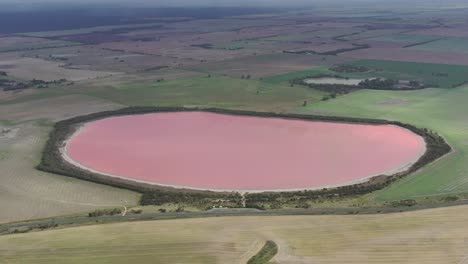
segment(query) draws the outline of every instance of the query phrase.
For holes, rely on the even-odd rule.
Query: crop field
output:
[[[273,84],[257,80],[247,80],[215,75],[209,77],[205,75],[195,77],[158,82],[153,80],[141,83],[125,84],[121,85],[116,88],[91,89],[85,93],[94,97],[106,99],[124,105],[200,105],[233,108],[260,109],[266,110],[273,109],[280,111],[291,109],[302,104],[306,100],[313,102],[319,101],[323,97],[323,92],[299,86],[291,87],[286,84]]]
[[[62,94],[46,94],[39,96],[31,95],[27,95],[17,100],[12,99],[11,102],[0,105],[0,121],[13,122],[21,122],[39,120],[56,121],[66,119],[77,115],[120,108],[121,105],[103,100],[80,94],[67,94],[65,92]],[[60,107],[60,111],[56,110]]]
[[[390,34],[381,36],[377,37],[371,39],[373,40],[381,41],[396,42],[401,42],[411,44],[423,42],[433,40],[439,39],[441,37],[431,36],[420,35],[400,34]]]
[[[26,37],[13,36],[11,37],[6,37],[0,38],[0,52],[7,52],[29,50],[49,48],[53,48],[67,46],[72,46],[79,45],[79,43],[71,42],[67,41],[53,40],[44,39],[40,38]]]
[[[51,99],[33,100],[11,106],[0,105],[0,114],[1,118],[0,131],[7,129],[12,131],[0,136],[0,165],[2,169],[0,173],[0,207],[2,211],[0,218],[0,223],[22,220],[88,212],[103,207],[114,207],[124,205],[136,205],[139,196],[135,193],[52,174],[41,172],[35,169],[41,157],[41,151],[51,127],[50,122],[39,120],[58,120],[71,117],[80,114],[111,109],[115,109],[118,105],[112,104],[96,99],[84,96],[67,96],[55,100]]]
[[[348,34],[342,37],[340,39],[351,41],[363,40],[367,40],[369,39],[374,40],[376,39],[384,41],[389,41],[385,39],[380,39],[382,37],[400,33],[403,30],[395,29],[383,29],[367,30],[361,29],[361,31],[355,32],[348,32]]]
[[[318,75],[321,74],[332,74],[334,73],[327,68],[329,67],[325,67],[321,66],[323,67],[318,67],[302,71],[292,72],[289,73],[272,76],[265,78],[264,81],[275,84],[287,83],[291,80],[305,78]]]
[[[298,54],[275,53],[277,54],[250,56],[231,60],[227,60],[220,62],[205,63],[201,65],[196,65],[185,68],[188,70],[197,71],[207,73],[223,74],[238,78],[249,75],[253,79],[257,79],[261,78],[265,80],[279,76],[290,74],[297,74],[295,72],[311,70],[319,66],[339,64],[348,62],[353,60],[335,56],[306,55]]]
[[[433,36],[450,37],[460,37],[467,38],[468,36],[467,27],[468,29],[468,24],[459,24],[455,26],[450,28],[442,27],[413,31],[412,34],[425,35]]]
[[[415,46],[411,47],[411,49],[420,50],[424,50],[436,52],[442,52],[447,51],[459,53],[468,53],[468,39],[464,38],[446,38],[420,45]]]
[[[397,61],[444,64],[468,65],[468,54],[463,53],[459,53],[447,51],[443,52],[434,52],[423,50],[408,49],[398,48],[388,48],[370,47],[372,48],[356,50],[343,53],[340,55],[357,59],[365,59],[386,60]]]
[[[305,108],[300,108],[299,111],[309,113],[318,113],[330,115],[377,118],[396,120],[435,130],[443,136],[454,149],[454,152],[414,174],[399,181],[376,194],[376,198],[381,200],[420,199],[426,197],[465,193],[468,187],[468,168],[467,164],[468,138],[468,120],[465,113],[468,109],[465,102],[468,98],[468,86],[458,88],[444,89],[428,89],[416,91],[378,91],[364,90],[340,97],[334,100],[323,102]]]
[[[149,27],[156,27],[160,25],[160,23],[146,23],[142,24],[138,24],[118,25],[105,26],[87,27],[77,29],[63,30],[46,31],[38,32],[31,32],[21,33],[21,35],[35,37],[55,37],[71,35],[82,34],[92,33],[99,32],[107,32],[127,30],[133,30],[138,29],[142,27],[148,28]]]
[[[7,74],[19,79],[28,80],[34,79],[48,81],[58,80],[63,78],[72,81],[91,79],[120,73],[116,72],[103,72],[96,71],[65,68],[63,62],[57,62],[33,58],[20,57],[15,55],[7,54],[9,55],[0,56],[0,70],[5,71]]]
[[[172,58],[150,55],[137,54],[120,51],[109,50],[97,48],[92,45],[87,45],[85,46],[79,46],[40,50],[25,51],[20,53],[26,57],[35,58],[56,62],[60,62],[73,65],[73,69],[89,70],[101,72],[124,72],[128,73],[141,72],[162,67],[177,66],[177,61]]]
[[[450,264],[463,263],[466,259],[468,206],[451,207],[403,213],[368,215],[330,216],[281,216],[259,217],[231,217],[133,222],[78,227],[22,234],[9,235],[0,237],[0,253],[5,263],[126,263],[130,262],[145,263],[246,263],[249,258],[258,252],[268,239],[278,244],[278,252],[270,263],[421,263],[445,263]]]
[[[199,61],[203,60],[212,61],[234,58],[254,54],[242,50],[236,51],[231,51],[199,48],[188,45],[182,45],[178,42],[169,41],[167,42],[157,41],[151,42],[151,41],[139,43],[139,42],[124,41],[122,42],[110,42],[97,45],[100,48],[118,50],[135,53],[157,55],[173,57],[180,59],[187,59]]]
[[[371,73],[357,74],[343,74],[350,77],[376,77],[376,75],[379,77],[403,79],[420,79],[425,83],[431,85],[437,85],[443,88],[448,88],[459,85],[468,80],[468,66],[424,63],[408,62],[402,62],[378,60],[360,60],[349,63],[353,65],[363,66],[373,70]]]

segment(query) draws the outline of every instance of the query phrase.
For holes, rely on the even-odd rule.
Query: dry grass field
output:
[[[431,63],[449,64],[460,65],[468,65],[468,54],[449,52],[436,52],[417,50],[410,49],[392,48],[371,48],[367,49],[364,49],[347,52],[340,54],[343,56],[358,59],[372,59],[379,60],[402,61],[414,62]]]
[[[42,119],[50,121],[56,121],[70,118],[74,116],[87,114],[102,111],[120,108],[121,105],[84,95],[76,94],[72,95],[56,96],[48,98],[42,98],[26,100],[9,104],[0,104],[0,121],[20,122],[36,120]]]
[[[60,47],[67,46],[73,46],[79,44],[72,42],[57,40],[52,40],[40,38],[28,37],[12,36],[10,37],[6,37],[0,38],[0,52],[6,52],[26,50],[40,49]]]
[[[122,205],[136,205],[139,195],[135,193],[62,176],[41,172],[33,168],[38,164],[42,147],[51,128],[49,122],[40,122],[32,120],[45,120],[54,121],[82,114],[105,110],[114,109],[120,105],[81,95],[71,95],[49,99],[29,100],[25,102],[11,105],[0,105],[0,130],[12,131],[0,134],[0,207],[2,212],[0,216],[0,223],[30,219],[49,217],[67,214],[83,213],[104,207],[114,207]]]
[[[252,78],[259,78],[269,76],[279,75],[287,73],[308,70],[310,70],[321,65],[330,65],[348,62],[350,59],[335,56],[305,55],[298,54],[278,53],[274,54],[251,56],[230,60],[227,60],[220,62],[205,63],[201,65],[190,66],[185,68],[189,70],[220,74],[225,74],[234,77],[240,77],[243,75],[251,75]]]
[[[183,59],[194,60],[198,62],[203,60],[210,61],[214,61],[234,58],[253,54],[252,52],[244,51],[229,51],[223,50],[207,49],[196,47],[176,41],[171,40],[169,41],[156,41],[140,42],[128,41],[104,43],[96,46],[102,48],[143,54],[158,55],[178,59]]]
[[[21,52],[21,55],[28,57],[37,58],[54,62],[64,62],[71,65],[71,68],[76,69],[103,72],[120,72],[131,73],[168,66],[176,66],[178,62],[174,58],[151,55],[145,55],[112,50],[98,48],[92,45],[87,45],[85,46],[80,46],[57,48],[52,50],[48,49],[28,51]]]
[[[5,72],[9,75],[19,79],[28,80],[37,79],[39,80],[50,81],[62,79],[66,79],[70,81],[76,81],[90,79],[112,75],[120,73],[116,72],[105,72],[66,68],[64,62],[57,62],[34,58],[21,57],[14,54],[0,55],[0,70]]]
[[[458,264],[467,262],[468,230],[465,225],[468,220],[468,206],[453,207],[402,213],[370,215],[319,216],[227,217],[133,222],[77,227],[31,233],[4,236],[0,237],[0,253],[4,263],[181,263],[244,263],[261,248],[266,240],[273,240],[279,247],[279,251],[271,263],[414,263],[433,263]]]
[[[463,23],[465,24],[456,24],[450,27],[440,27],[415,31],[411,32],[412,34],[425,35],[433,36],[452,37],[461,37],[468,38],[468,23]]]

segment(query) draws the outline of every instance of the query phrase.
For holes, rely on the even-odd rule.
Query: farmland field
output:
[[[0,62],[0,69],[4,71],[8,74],[16,78],[26,80],[38,79],[39,80],[50,81],[62,79],[66,79],[72,81],[92,79],[105,76],[110,76],[114,74],[120,74],[117,72],[104,72],[66,68],[63,63],[56,62],[33,58],[22,58],[14,56],[4,56]]]
[[[440,39],[435,41],[424,44],[411,47],[411,49],[420,50],[424,50],[437,52],[441,52],[448,51],[460,53],[468,53],[468,39],[464,38],[443,38],[445,39]]]
[[[155,81],[145,81],[141,83],[135,82],[118,85],[117,88],[94,89],[87,92],[88,95],[105,99],[125,105],[199,105],[235,108],[260,109],[267,110],[271,109],[282,110],[290,109],[294,107],[302,104],[305,99],[311,102],[319,101],[323,94],[323,92],[302,87],[291,87],[287,84],[273,84],[257,80],[248,80],[215,75],[211,76],[201,74],[196,77],[188,78],[184,78],[159,82]]]
[[[462,263],[466,258],[466,247],[468,212],[468,206],[458,206],[445,208],[403,213],[367,215],[331,216],[281,216],[259,217],[225,217],[160,221],[133,222],[77,227],[24,234],[18,234],[0,237],[0,252],[5,263],[52,263],[56,262],[77,263],[199,263],[246,263],[249,258],[258,252],[267,240],[275,241],[279,249],[271,263],[426,263]]]
[[[78,113],[85,113],[83,109],[87,111],[95,111],[113,109],[119,105],[106,103],[100,100],[84,96],[69,96],[53,100],[49,99],[45,100],[29,101],[24,104],[16,104],[14,108],[0,106],[0,115],[3,121],[0,125],[0,131],[11,128],[12,132],[0,137],[0,165],[2,169],[0,176],[0,207],[3,212],[0,217],[0,223],[68,214],[74,214],[89,211],[102,207],[115,207],[123,204],[132,205],[137,203],[139,195],[129,191],[122,190],[38,171],[34,168],[39,162],[43,145],[51,128],[49,122],[37,122],[46,119],[57,120],[74,116]],[[60,107],[61,111],[57,112],[54,107]],[[63,107],[63,102],[68,102],[67,107]],[[31,108],[36,110],[31,112]]]
[[[401,34],[391,34],[389,35],[385,35],[374,38],[372,38],[372,40],[385,41],[393,42],[414,43],[418,43],[438,39],[438,37],[430,36],[419,35]]]
[[[302,112],[312,113],[316,112],[329,115],[341,115],[345,116],[379,118],[406,122],[438,131],[454,148],[454,152],[437,162],[420,171],[414,175],[403,179],[388,188],[381,191],[376,194],[377,199],[386,200],[394,200],[412,198],[419,199],[427,197],[462,193],[466,192],[468,180],[468,167],[466,162],[467,144],[468,119],[466,117],[467,108],[465,102],[468,98],[468,86],[449,89],[428,89],[417,91],[405,91],[399,92],[362,90],[327,102],[322,102],[304,109],[298,109]]]
[[[66,46],[75,46],[79,44],[79,43],[70,42],[66,41],[54,40],[50,40],[38,38],[26,37],[5,37],[0,39],[0,52],[7,52],[28,50],[43,49],[50,48],[54,48]]]
[[[351,77],[355,76],[370,77],[380,77],[402,79],[415,79],[420,80],[429,85],[436,85],[442,88],[449,88],[463,83],[468,81],[468,66],[437,64],[427,63],[405,62],[378,60],[360,60],[349,63],[353,65],[367,67],[374,71],[370,73],[345,75]]]
[[[464,65],[468,65],[468,54],[463,53],[459,53],[453,52],[449,50],[442,52],[433,52],[424,50],[420,50],[401,48],[382,48],[376,47],[374,48],[364,49],[347,52],[342,53],[343,56],[359,59],[388,60],[392,61],[415,62],[424,63],[445,64]]]
[[[306,56],[295,54],[278,53],[280,54],[273,54],[250,56],[237,59],[227,60],[220,62],[213,62],[200,65],[186,67],[187,70],[199,71],[201,72],[208,73],[225,74],[232,77],[240,77],[250,75],[251,78],[256,79],[262,78],[267,79],[274,76],[303,71],[310,70],[320,66],[338,64],[352,61],[349,59],[332,56],[307,55]]]

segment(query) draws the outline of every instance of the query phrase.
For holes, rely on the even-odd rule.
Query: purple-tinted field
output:
[[[126,116],[107,118],[86,124],[68,141],[66,150],[68,158],[86,168],[110,175],[170,186],[218,190],[271,190],[302,189],[351,183],[379,174],[392,172],[405,167],[417,160],[424,151],[425,145],[422,138],[405,129],[389,125],[370,125],[306,121],[274,118],[264,118],[226,115],[200,112],[176,112]]]

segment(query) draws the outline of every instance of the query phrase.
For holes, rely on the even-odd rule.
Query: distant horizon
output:
[[[296,0],[283,1],[283,0],[196,0],[137,0],[133,1],[125,0],[100,0],[96,1],[90,0],[79,1],[71,0],[29,0],[25,1],[17,0],[0,0],[0,4],[10,7],[44,7],[41,5],[57,5],[61,7],[70,6],[100,6],[109,4],[113,4],[117,7],[127,6],[140,7],[293,7],[308,6],[306,7],[321,6],[352,5],[365,5],[375,3],[383,4],[383,6],[403,6],[410,8],[416,5],[440,7],[445,6],[462,5],[468,7],[467,1],[459,0],[434,0],[430,1],[424,0],[411,0],[412,5],[408,6],[408,1],[402,0],[387,1],[383,0]]]

